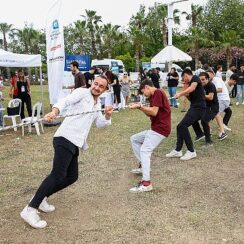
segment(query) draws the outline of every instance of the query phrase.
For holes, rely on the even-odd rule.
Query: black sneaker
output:
[[[178,105],[175,105],[174,108],[178,108]]]
[[[201,135],[203,136],[198,136],[196,137],[194,142],[197,142],[204,139],[205,137],[205,135]]]
[[[222,141],[223,140],[226,138],[227,138],[228,135],[226,133],[222,133],[219,137],[218,135],[218,140]]]

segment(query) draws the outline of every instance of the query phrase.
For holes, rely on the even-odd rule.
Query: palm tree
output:
[[[237,35],[236,31],[232,30],[228,30],[230,31],[225,31],[220,34],[220,40],[221,40],[219,44],[220,44],[220,48],[224,50],[226,54],[227,66],[228,68],[231,63],[232,59],[231,54],[231,48],[235,46],[241,45],[243,42],[239,35]]]
[[[82,20],[77,20],[75,23],[74,21],[76,33],[79,38],[79,44],[80,54],[83,54],[84,52],[84,36],[86,35],[87,29],[87,24],[85,20],[81,21]]]
[[[203,7],[198,5],[191,4],[191,14],[188,13],[184,11],[184,12],[181,13],[185,15],[186,15],[186,19],[190,21],[191,21],[191,23],[192,27],[196,27],[197,25],[197,21],[199,16],[201,15],[203,11]]]
[[[197,69],[197,65],[199,62],[199,49],[203,47],[207,47],[214,46],[215,44],[213,40],[212,42],[212,38],[211,33],[210,33],[204,29],[201,29],[196,27],[192,27],[191,29],[190,27],[191,33],[188,37],[188,40],[187,40],[189,48],[192,50],[194,58],[195,58],[195,69]]]
[[[7,52],[8,48],[7,42],[7,38],[6,36],[8,32],[10,32],[13,25],[11,24],[4,23],[0,23],[0,32],[2,32],[3,36],[3,44],[4,50],[6,50]]]
[[[89,32],[91,40],[91,42],[92,52],[95,57],[97,57],[97,53],[96,40],[96,32],[99,28],[98,22],[102,22],[101,17],[96,15],[96,11],[90,10],[85,10],[86,12],[86,16],[82,15],[86,20],[87,24],[87,28]]]
[[[107,23],[109,24],[104,25],[102,30],[103,36],[103,41],[107,49],[108,53],[108,58],[110,59],[112,58],[113,48],[116,42],[116,40],[118,36],[118,29],[121,27],[118,25],[114,25],[114,27],[111,23]]]

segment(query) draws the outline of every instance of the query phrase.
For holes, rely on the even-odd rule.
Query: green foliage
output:
[[[123,55],[116,56],[116,59],[123,61],[124,65],[125,65],[125,69],[128,71],[133,71],[135,66],[135,62],[133,58],[131,57],[130,53],[127,53]]]

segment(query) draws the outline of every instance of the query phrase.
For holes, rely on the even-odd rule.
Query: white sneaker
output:
[[[227,127],[224,123],[224,129],[228,131],[231,131],[231,128]]]
[[[192,152],[191,152],[187,150],[187,151],[184,156],[183,156],[179,159],[184,161],[192,159],[196,157],[197,156],[196,151]]]
[[[176,151],[175,149],[170,152],[171,153],[166,154],[166,157],[169,158],[178,157],[176,158],[182,157],[182,151]]]
[[[46,213],[51,212],[55,210],[55,206],[54,205],[50,205],[47,201],[47,197],[45,197],[42,202],[39,206],[39,209],[44,212]]]
[[[41,220],[38,214],[40,213],[35,209],[27,205],[22,211],[20,214],[21,218],[27,223],[34,228],[41,229],[41,228],[45,228],[47,226],[47,222],[43,220]]]
[[[135,168],[137,169],[132,169],[130,172],[134,174],[142,174],[142,168]]]
[[[239,102],[236,102],[237,107],[239,104]]]
[[[148,185],[150,186],[145,186],[141,183],[139,184],[138,185],[134,187],[129,190],[130,193],[135,193],[148,192],[153,190],[152,184]]]
[[[244,105],[244,102],[242,102],[242,105]]]

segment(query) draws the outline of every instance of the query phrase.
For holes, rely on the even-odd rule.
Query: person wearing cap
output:
[[[216,77],[214,71],[211,69],[210,69],[206,72],[209,74],[210,80],[215,86],[216,87],[219,105],[219,112],[215,117],[219,127],[220,131],[218,138],[218,140],[223,140],[228,136],[225,132],[225,130],[231,130],[223,123],[223,119],[221,115],[224,111],[230,112],[231,110],[228,109],[230,105],[230,98],[228,90],[225,84],[221,78]],[[231,114],[226,115],[229,116],[231,116]]]
[[[144,106],[140,103],[131,104],[129,107],[132,109],[137,109],[142,111],[146,115],[150,117],[151,123],[151,128],[131,136],[131,142],[133,151],[136,157],[140,163],[139,168],[131,170],[131,173],[138,174],[142,174],[142,179],[138,185],[128,190],[132,193],[147,192],[152,190],[152,186],[150,176],[150,172],[151,156],[153,152],[164,139],[170,135],[171,129],[171,112],[169,104],[168,99],[165,93],[162,89],[157,89],[154,85],[152,81],[147,79],[142,82],[139,88],[139,92],[148,98],[150,103],[150,107]]]
[[[244,105],[244,65],[243,63],[240,67],[240,71],[237,72],[237,73],[239,77],[238,81],[237,82],[237,100],[236,105],[239,105],[240,103]]]
[[[177,99],[183,96],[187,96],[190,101],[190,107],[182,120],[177,126],[177,138],[176,147],[170,153],[166,154],[166,158],[172,158],[177,157],[183,160],[189,160],[195,158],[197,155],[195,150],[193,144],[190,133],[188,128],[193,125],[193,128],[197,122],[201,120],[206,110],[205,93],[201,81],[198,76],[194,75],[190,69],[185,69],[182,73],[183,81],[189,83],[188,88],[178,93],[176,93],[175,98]],[[182,151],[182,147],[185,142],[187,149],[187,151],[183,156]]]

